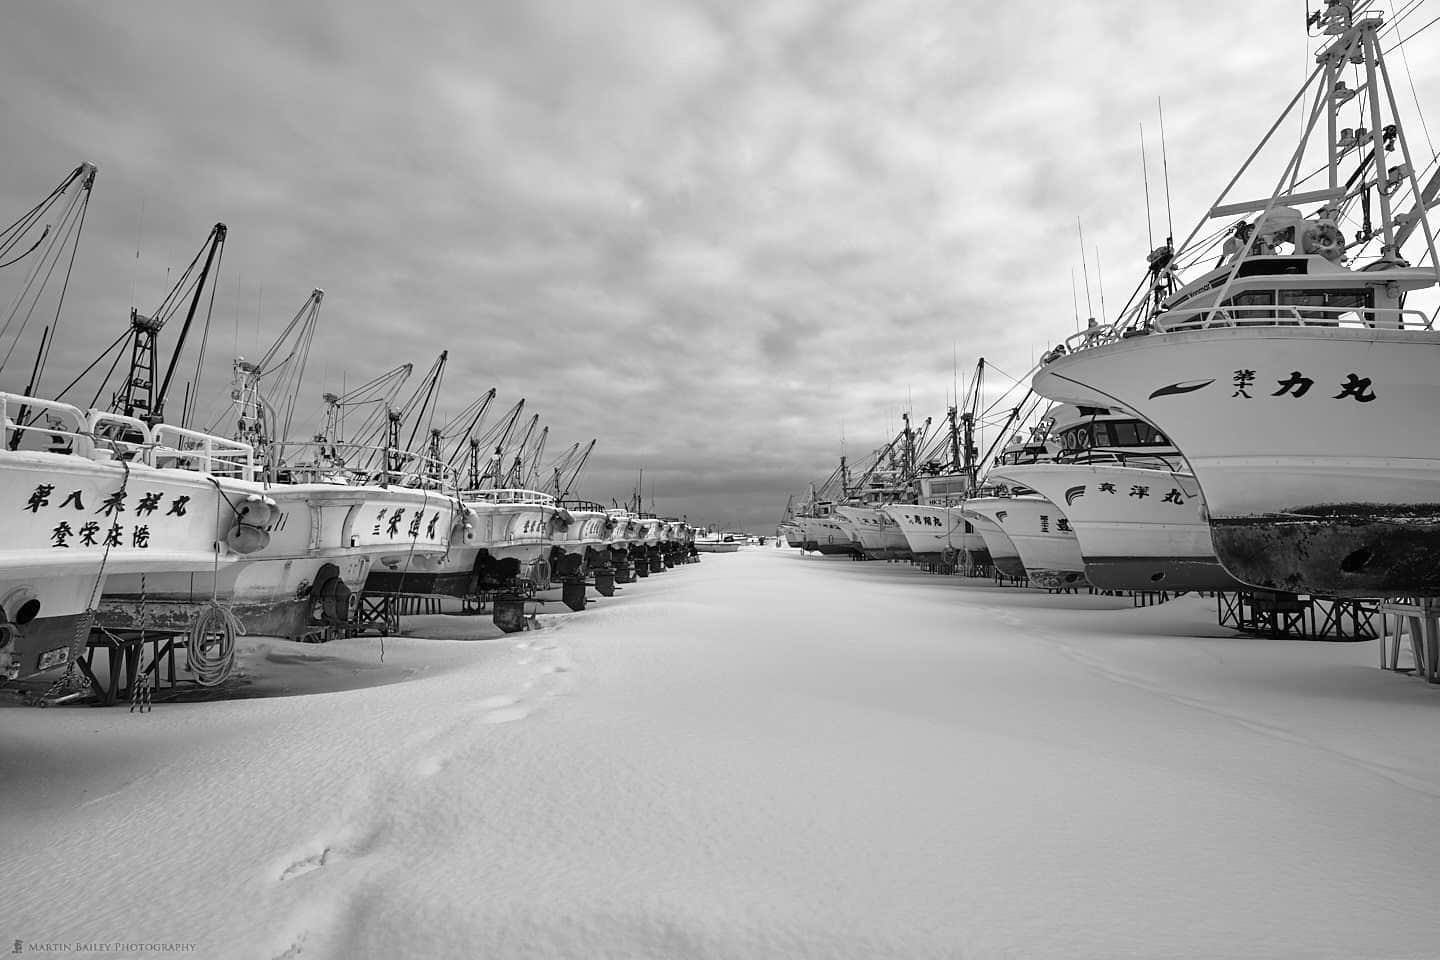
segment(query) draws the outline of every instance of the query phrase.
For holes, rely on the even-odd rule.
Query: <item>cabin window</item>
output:
[[[1318,307],[1325,307],[1333,309],[1359,309],[1373,306],[1373,289],[1366,288],[1357,290],[1279,290],[1279,304],[1283,306]]]
[[[1263,275],[1291,275],[1308,274],[1308,261],[1299,258],[1283,257],[1261,258],[1249,259],[1242,263],[1236,273],[1236,277],[1243,277]]]
[[[1237,293],[1224,301],[1224,306],[1272,306],[1275,302],[1275,290],[1256,290]]]

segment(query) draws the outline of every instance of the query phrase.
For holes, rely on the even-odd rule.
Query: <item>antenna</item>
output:
[[[1097,244],[1096,248],[1097,268],[1097,285],[1099,289],[1099,297],[1101,305],[1101,315],[1103,321],[1107,316],[1104,299],[1103,288],[1103,274],[1101,268],[1100,249]]]
[[[1143,130],[1143,123],[1140,123],[1140,146],[1142,157],[1142,176],[1144,187],[1147,228],[1147,248],[1154,250],[1153,235],[1153,229],[1151,215],[1151,204],[1148,186],[1148,163],[1145,150]]]
[[[135,263],[132,271],[131,294],[130,300],[132,304],[136,302],[135,291],[141,256],[141,249],[143,242],[143,222],[145,206],[145,199],[142,193],[137,221],[137,234]]]
[[[1078,312],[1078,296],[1073,267],[1071,269],[1072,293],[1072,304],[1077,331],[1080,330],[1081,324]]]
[[[1087,298],[1087,314],[1093,316],[1093,310],[1091,299],[1090,288],[1088,278],[1088,265],[1085,258],[1085,254],[1083,238],[1083,228],[1080,218],[1077,216],[1077,229],[1079,233],[1080,248],[1082,259],[1082,269],[1084,276]]]
[[[1170,189],[1168,179],[1168,159],[1164,129],[1163,114],[1163,104],[1160,97],[1157,97],[1157,106],[1159,117],[1162,145],[1162,166],[1164,175],[1167,215],[1167,244],[1173,243],[1173,220],[1171,209]]]

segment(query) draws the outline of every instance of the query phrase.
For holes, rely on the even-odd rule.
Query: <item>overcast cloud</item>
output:
[[[1084,218],[1094,311],[1099,312],[1098,246],[1112,314],[1138,278],[1148,246],[1137,127],[1146,124],[1158,244],[1165,221],[1155,97],[1164,96],[1175,228],[1185,233],[1311,66],[1297,4],[958,3],[953,0],[710,2],[703,0],[538,0],[405,5],[345,2],[42,2],[8,3],[0,14],[0,111],[4,134],[0,218],[13,219],[82,158],[101,167],[61,337],[43,385],[56,390],[124,327],[131,302],[146,311],[164,296],[166,266],[183,267],[217,219],[231,228],[215,313],[206,390],[223,392],[230,355],[268,344],[315,285],[328,292],[311,367],[314,396],[410,360],[423,371],[442,348],[451,350],[442,410],[453,412],[493,385],[504,407],[523,396],[551,427],[550,450],[599,437],[579,493],[607,501],[628,495],[641,466],[661,512],[767,529],[793,493],[834,468],[843,430],[852,456],[886,440],[909,397],[918,417],[943,414],[956,354],[962,376],[981,355],[1015,376],[1075,325],[1070,276],[1080,267],[1075,218]],[[1410,58],[1423,103],[1439,58]],[[0,383],[20,390],[26,371],[6,368]]]

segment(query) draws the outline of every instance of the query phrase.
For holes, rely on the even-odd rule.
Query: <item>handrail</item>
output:
[[[1144,321],[1138,319],[1099,326],[1071,335],[1042,359],[1044,364],[1067,354],[1110,344],[1130,337],[1204,329],[1264,326],[1289,326],[1420,331],[1433,331],[1433,318],[1423,311],[1405,308],[1331,307],[1273,304],[1247,305],[1230,305],[1219,307],[1211,305],[1178,308],[1166,311]]]
[[[1173,472],[1189,473],[1189,469],[1180,454],[1143,453],[1143,452],[1099,447],[1064,451],[1057,455],[1054,462],[1058,463],[1083,465],[1090,464],[1114,464],[1143,469],[1167,470]]]
[[[387,446],[364,444],[345,441],[309,441],[305,445],[316,447],[316,460],[309,462],[281,464],[277,472],[292,479],[312,477],[318,482],[380,483],[384,485],[457,491],[459,487],[459,470],[437,459]],[[351,462],[362,459],[356,454],[368,455],[364,466],[350,466]],[[403,469],[392,469],[387,465],[397,460],[403,463]],[[382,465],[374,468],[374,462]]]
[[[58,401],[8,393],[0,393],[0,421],[3,425],[4,449],[9,450],[13,444],[18,447],[26,433],[69,437],[74,443],[74,452],[87,457],[93,448],[94,438],[86,413],[78,407]],[[26,424],[15,421],[22,413],[43,412],[59,419],[59,423],[36,423]]]
[[[255,467],[253,447],[247,443],[204,433],[175,425],[162,423],[152,426],[151,432],[155,446],[151,452],[152,460],[157,467],[188,469],[194,468],[211,474],[237,477],[248,481],[254,479]]]
[[[166,467],[250,480],[254,478],[254,457],[251,445],[169,424],[150,425],[136,417],[100,410],[86,410],[60,401],[0,392],[0,419],[3,423],[5,446],[22,444],[25,433],[68,438],[71,442],[58,450],[53,442],[46,447],[47,452],[76,455],[92,459],[116,458],[156,467]],[[43,422],[20,423],[15,420],[22,409],[28,416],[43,415]]]
[[[471,502],[514,503],[555,506],[555,498],[547,493],[519,488],[463,490],[460,499]]]
[[[591,512],[606,513],[607,511],[602,504],[592,501],[580,499],[565,499],[557,502],[557,506],[563,507],[572,511]]]
[[[1431,319],[1423,311],[1399,308],[1335,307],[1278,304],[1238,305],[1231,304],[1219,307],[1211,306],[1186,307],[1169,310],[1152,318],[1151,327],[1160,332],[1170,332],[1182,326],[1186,329],[1246,326],[1342,326],[1342,318],[1353,315],[1353,320],[1345,321],[1343,325],[1355,328],[1431,330]]]

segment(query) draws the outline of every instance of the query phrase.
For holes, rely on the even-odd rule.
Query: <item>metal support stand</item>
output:
[[[1382,669],[1399,670],[1399,654],[1402,634],[1408,632],[1416,674],[1425,678],[1430,683],[1440,683],[1440,598],[1400,598],[1379,603],[1376,611],[1382,615],[1382,627],[1380,639]],[[1393,633],[1388,629],[1391,616],[1395,617],[1395,628]]]
[[[615,594],[616,572],[614,568],[607,566],[594,570],[594,583],[597,593],[604,597],[611,597]]]
[[[587,602],[586,591],[586,580],[582,578],[567,578],[562,583],[562,601],[570,610],[578,612],[583,611],[586,607]]]
[[[367,633],[373,630],[384,636],[399,632],[400,605],[396,596],[392,594],[368,594],[362,593],[359,598],[354,625],[355,634]]]
[[[524,597],[512,594],[507,594],[494,597],[492,620],[497,627],[507,634],[523,631],[528,628],[528,620],[525,614],[524,603]]]

